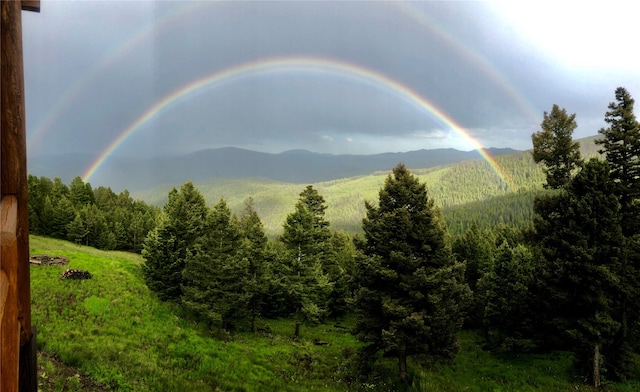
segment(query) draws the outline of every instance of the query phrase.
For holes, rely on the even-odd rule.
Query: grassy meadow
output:
[[[482,339],[478,333],[466,331],[460,334],[461,351],[453,364],[429,366],[410,361],[410,381],[402,384],[398,379],[396,362],[382,359],[369,380],[357,382],[348,366],[359,343],[347,332],[352,319],[336,320],[314,327],[302,326],[300,340],[292,339],[295,320],[259,320],[260,333],[243,332],[228,336],[212,337],[204,327],[188,320],[177,306],[159,301],[145,286],[140,269],[142,257],[131,253],[101,251],[64,241],[32,236],[30,242],[32,254],[64,255],[70,258],[69,266],[33,266],[31,270],[33,323],[38,329],[39,369],[38,381],[40,391],[411,391],[590,391],[572,374],[570,354],[530,355],[518,357],[501,357],[482,350]],[[60,276],[66,268],[87,269],[94,277],[89,280],[61,280]],[[639,389],[640,384],[609,385],[611,391],[630,391]],[[315,346],[314,338],[329,344]]]

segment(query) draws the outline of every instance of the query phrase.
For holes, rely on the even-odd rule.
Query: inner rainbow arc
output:
[[[479,142],[473,137],[460,125],[443,111],[427,99],[403,84],[385,75],[370,69],[354,64],[326,58],[300,57],[282,57],[244,63],[219,71],[214,72],[177,89],[168,94],[155,103],[125,129],[103,150],[95,161],[90,165],[82,176],[83,181],[87,182],[115,150],[131,135],[167,108],[194,93],[251,76],[267,74],[276,72],[299,71],[313,71],[344,76],[386,90],[431,116],[461,136],[476,150],[495,172],[501,181],[509,187],[510,183],[505,172]]]

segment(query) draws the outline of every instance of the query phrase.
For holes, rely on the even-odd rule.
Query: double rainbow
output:
[[[503,183],[510,185],[507,176],[503,170],[476,139],[433,103],[410,88],[401,83],[373,70],[354,64],[331,59],[308,57],[281,57],[245,63],[209,74],[173,91],[156,102],[117,136],[88,168],[82,177],[85,182],[89,180],[114,151],[130,136],[145,125],[149,121],[178,102],[187,99],[194,94],[249,77],[276,73],[299,72],[309,72],[343,77],[381,89],[401,99],[432,117],[464,138],[482,157],[491,167]]]

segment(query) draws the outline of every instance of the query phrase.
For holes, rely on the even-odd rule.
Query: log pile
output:
[[[88,271],[84,270],[70,269],[68,269],[61,275],[61,279],[90,279],[93,277],[92,276]]]
[[[68,265],[69,261],[68,257],[64,256],[57,255],[53,257],[45,254],[35,255],[30,256],[30,264],[34,265],[51,266],[59,266]]]

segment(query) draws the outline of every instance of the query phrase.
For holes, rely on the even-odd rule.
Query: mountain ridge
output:
[[[477,150],[463,151],[451,148],[435,149],[426,149],[404,152],[390,152],[367,155],[318,153],[299,149],[289,150],[274,154],[233,147],[224,147],[213,149],[205,149],[186,154],[146,158],[112,156],[107,159],[88,181],[94,186],[108,186],[117,192],[122,190],[137,191],[153,188],[163,184],[183,183],[189,180],[195,181],[210,178],[250,178],[261,177],[277,181],[292,183],[313,183],[369,174],[376,171],[387,170],[401,162],[411,168],[428,168],[481,158],[480,154]],[[59,177],[66,183],[70,182],[75,176],[82,175],[96,158],[83,153],[56,155],[52,154],[29,157],[28,162],[29,173],[38,176]],[[492,157],[519,152],[509,148],[490,148],[485,151]]]

